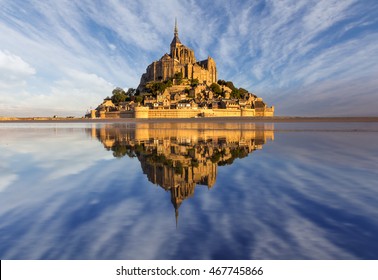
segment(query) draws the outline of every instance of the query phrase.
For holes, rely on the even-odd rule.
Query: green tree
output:
[[[127,97],[126,93],[122,88],[118,87],[112,91],[112,95],[111,99],[114,104],[117,105],[121,102],[123,102],[125,101]]]
[[[167,87],[171,87],[172,85],[172,80],[166,80],[168,81],[160,82],[156,82],[148,83],[146,86],[147,91],[151,93],[152,93],[153,96],[155,96],[159,93],[165,92],[164,91]]]
[[[132,88],[129,88],[126,93],[127,96],[132,96],[136,94],[136,89]]]
[[[174,74],[174,78],[176,79],[180,79],[183,78],[182,72],[177,72]]]
[[[218,83],[220,85],[226,85],[226,82],[223,80],[218,80],[217,84]]]
[[[191,82],[191,87],[195,87],[199,84],[199,80],[196,78],[197,79],[192,79]]]
[[[140,103],[143,101],[143,97],[141,96],[136,96],[135,98],[135,102]]]
[[[174,79],[176,80],[176,84],[178,84],[178,85],[182,83],[183,76],[182,72],[176,72],[174,75]]]
[[[231,98],[235,98],[240,99],[241,97],[241,95],[239,89],[235,88],[233,90],[232,88],[231,97]]]
[[[232,81],[227,81],[226,83],[225,81],[225,85],[231,89],[232,90],[236,89]]]
[[[211,91],[217,95],[221,94],[222,92],[221,88],[220,87],[217,83],[212,83],[210,86]]]
[[[243,88],[239,88],[239,92],[242,98],[243,98],[248,95],[249,92],[247,92],[249,91]]]

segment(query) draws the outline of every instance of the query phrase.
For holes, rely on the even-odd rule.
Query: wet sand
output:
[[[48,118],[40,117],[20,118],[0,117],[0,123],[164,123],[168,122],[173,123],[204,123],[208,122],[215,123],[252,123],[256,122],[273,123],[284,123],[317,122],[378,122],[378,117],[296,117],[284,116],[280,117],[275,117],[223,117],[201,118],[176,118],[172,119],[168,118],[160,119],[140,119],[130,118],[108,119],[97,119],[75,118]]]

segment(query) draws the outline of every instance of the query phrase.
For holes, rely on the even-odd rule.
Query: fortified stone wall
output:
[[[124,112],[120,112],[120,117],[123,118],[133,118],[135,117],[135,113],[132,111],[122,111]]]
[[[121,115],[119,111],[114,111],[116,112],[104,112],[104,118],[121,118]]]
[[[135,114],[134,115],[135,118],[149,118],[149,108],[147,107],[135,107],[134,110]]]
[[[274,107],[257,110],[253,109],[200,109],[202,108],[194,109],[150,109],[147,107],[135,107],[134,111],[101,112],[100,118],[192,118],[201,116],[206,117],[244,117],[265,116],[272,117],[274,114]]]
[[[111,112],[100,112],[103,114],[100,114],[100,118],[108,118],[112,119],[123,118],[135,118],[135,112],[131,111],[113,111]]]
[[[264,116],[271,117],[275,116],[274,115],[274,106],[273,106],[269,108],[265,108]]]
[[[153,110],[149,110],[148,114],[148,118],[192,118],[197,116],[201,114],[201,110],[197,109],[155,109]]]
[[[205,109],[203,110],[205,118],[206,117],[232,117],[251,116],[255,116],[255,110],[253,109]]]

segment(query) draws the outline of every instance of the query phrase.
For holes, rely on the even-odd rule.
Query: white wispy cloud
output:
[[[349,96],[347,81],[363,75],[367,78],[374,76],[377,63],[376,57],[377,29],[378,22],[373,12],[378,9],[376,1],[367,0],[363,2],[354,0],[338,1],[235,1],[231,2],[195,1],[122,1],[114,0],[101,3],[86,0],[78,2],[56,1],[33,1],[20,5],[19,1],[4,1],[0,11],[0,25],[1,55],[7,59],[19,58],[18,67],[30,67],[23,76],[18,72],[18,85],[22,86],[12,98],[7,91],[0,91],[2,111],[11,114],[17,108],[24,107],[17,101],[29,95],[30,112],[38,107],[40,97],[47,101],[42,105],[57,109],[54,97],[57,92],[56,85],[68,80],[72,89],[82,89],[84,80],[73,79],[69,74],[75,71],[89,75],[95,75],[109,85],[125,87],[137,87],[140,77],[149,63],[160,58],[165,52],[169,52],[169,43],[172,38],[174,18],[178,18],[180,39],[183,43],[194,49],[198,60],[206,59],[209,54],[216,59],[220,79],[233,80],[236,85],[244,87],[269,100],[275,100],[277,108],[281,108],[280,93],[292,92],[302,88],[301,102],[312,99],[308,91],[314,86],[344,76],[344,82],[340,82],[339,88]],[[92,94],[91,82],[88,80],[88,91],[80,91],[85,101],[74,111],[84,113],[87,108],[98,105],[111,91],[107,88],[102,96]],[[1,79],[2,88],[13,86],[11,79]],[[370,88],[360,94],[366,96],[373,90]],[[330,101],[334,98],[331,92],[327,95]],[[67,110],[73,112],[66,103]],[[27,64],[21,65],[20,60]]]
[[[16,87],[23,87],[26,83],[26,79],[35,74],[36,70],[32,66],[26,62],[20,57],[6,50],[0,50],[0,88],[7,89]]]

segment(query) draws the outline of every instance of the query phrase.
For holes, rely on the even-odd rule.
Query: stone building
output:
[[[174,78],[176,73],[181,73],[183,79],[198,79],[199,83],[209,84],[217,82],[217,72],[215,60],[209,56],[206,60],[196,61],[195,55],[193,50],[182,44],[178,36],[177,20],[174,29],[174,37],[170,45],[170,54],[165,53],[161,59],[150,64],[141,78],[140,84],[137,89],[141,90],[148,82],[157,81],[164,81],[170,78]]]

